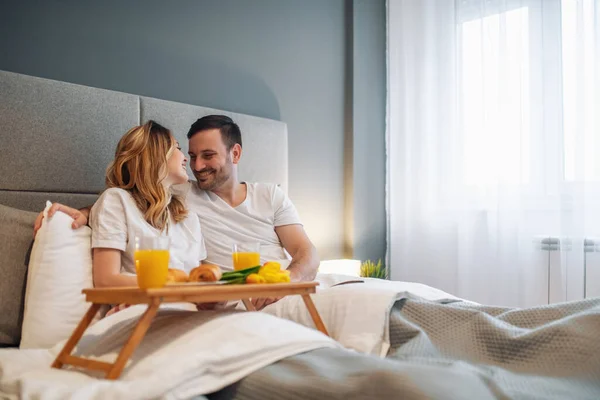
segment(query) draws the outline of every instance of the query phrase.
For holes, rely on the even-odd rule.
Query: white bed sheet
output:
[[[118,381],[99,380],[94,373],[84,373],[74,369],[53,370],[50,365],[62,347],[63,342],[49,350],[26,350],[8,349],[0,350],[0,398],[25,399],[32,398],[45,400],[64,399],[145,399],[152,398],[171,399],[186,398],[215,391],[235,382],[253,372],[280,359],[318,348],[339,347],[336,342],[317,331],[267,314],[230,311],[214,311],[192,312],[167,306],[160,309],[148,333],[134,354]],[[75,353],[103,361],[112,362],[146,306],[134,306],[100,321],[88,329]]]
[[[314,329],[312,320],[300,296],[289,296],[257,313],[230,310],[198,312],[184,310],[182,305],[162,305],[149,331],[118,381],[99,380],[96,373],[84,373],[74,369],[55,370],[49,367],[65,342],[47,350],[26,350],[8,349],[0,350],[0,395],[8,399],[32,398],[47,400],[70,398],[83,399],[142,399],[151,398],[172,399],[185,398],[213,392],[239,380],[262,367],[289,356],[324,347],[344,347],[364,353],[385,356],[389,347],[389,312],[395,301],[402,298],[419,298],[432,301],[451,300],[463,300],[442,291],[419,283],[389,281],[332,274],[318,274],[317,279],[320,283],[318,290],[312,297],[334,341]],[[146,306],[134,306],[102,320],[89,328],[76,349],[76,354],[112,363]],[[362,283],[337,284],[359,279]]]

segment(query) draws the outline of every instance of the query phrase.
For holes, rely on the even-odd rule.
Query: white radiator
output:
[[[590,238],[576,242],[569,239],[553,237],[540,237],[535,241],[539,243],[543,256],[537,263],[543,265],[547,255],[547,271],[543,271],[538,264],[536,268],[537,278],[541,282],[547,283],[545,290],[542,289],[544,285],[537,285],[537,288],[533,288],[536,294],[534,302],[538,304],[548,304],[600,296],[600,238]],[[531,300],[528,305],[533,305]]]
[[[585,240],[584,245],[585,256],[584,277],[584,298],[599,297],[600,295],[600,239],[596,238],[590,238]]]

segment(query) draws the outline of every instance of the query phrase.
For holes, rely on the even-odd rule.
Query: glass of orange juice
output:
[[[166,283],[168,274],[169,258],[169,251],[170,241],[168,237],[136,236],[136,248],[134,256],[137,276],[138,286],[143,289],[163,287]]]
[[[233,254],[232,252],[233,264],[234,270],[239,270],[248,268],[260,265],[260,243],[240,243],[233,245]]]

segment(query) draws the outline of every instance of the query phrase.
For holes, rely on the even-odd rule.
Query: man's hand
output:
[[[113,307],[106,313],[105,317],[107,317],[125,309],[131,306],[128,304],[121,303],[123,304],[119,304]]]
[[[53,203],[48,212],[48,217],[50,218],[58,211],[62,212],[68,215],[74,219],[72,226],[73,229],[77,229],[83,226],[87,225],[90,208],[86,208],[79,210],[75,209],[59,203]],[[43,212],[40,212],[35,221],[34,226],[34,238],[37,233],[37,231],[41,228],[43,219],[44,217]]]
[[[199,303],[195,303],[197,310],[200,311],[213,310],[224,307],[227,303],[226,301],[222,302]]]
[[[269,297],[267,298],[259,298],[251,299],[252,303],[258,312],[267,306],[276,302],[280,300],[283,297]]]

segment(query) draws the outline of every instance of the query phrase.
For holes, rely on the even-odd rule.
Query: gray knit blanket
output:
[[[527,309],[514,309],[474,305],[461,302],[446,304],[408,299],[399,300],[392,308],[389,327],[392,346],[387,358],[383,359],[338,349],[321,349],[288,358],[259,370],[235,384],[207,397],[213,399],[259,400],[336,399],[344,400],[361,399],[582,399],[600,400],[600,298]]]

